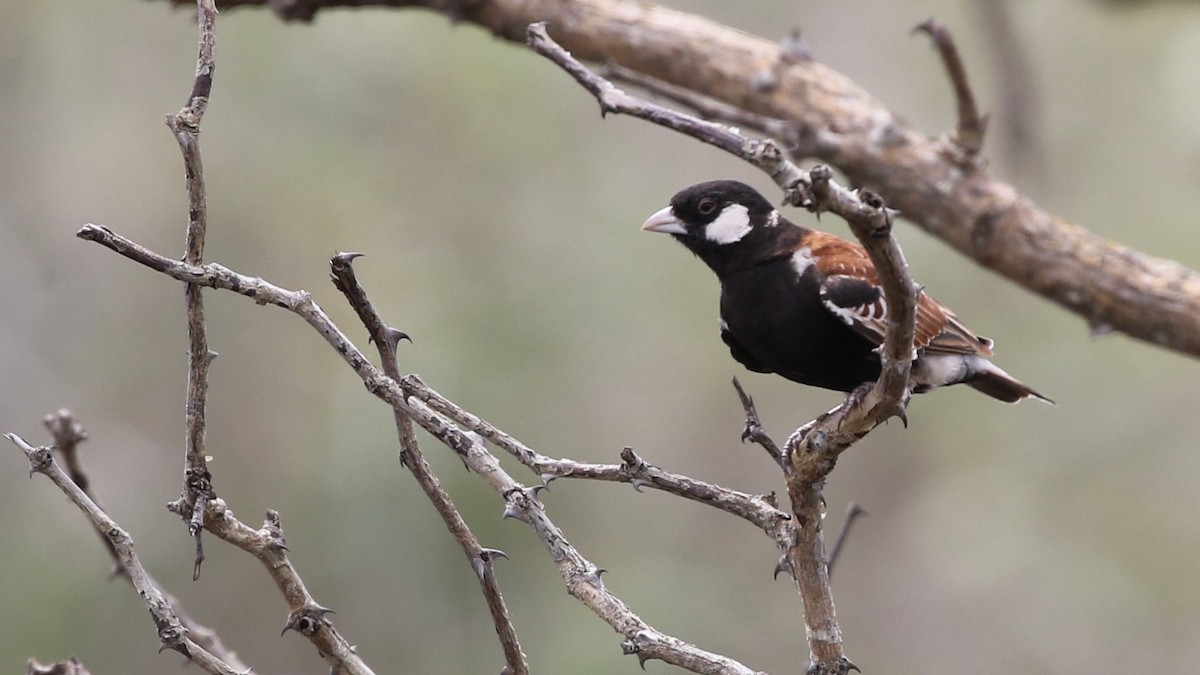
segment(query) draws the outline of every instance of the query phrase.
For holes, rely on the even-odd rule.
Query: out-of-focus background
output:
[[[364,348],[366,337],[327,280],[327,257],[340,249],[369,254],[355,265],[380,309],[415,339],[401,347],[405,369],[547,454],[612,462],[625,444],[662,467],[754,493],[781,489],[780,474],[761,450],[738,443],[743,418],[729,380],[741,376],[777,438],[838,402],[841,396],[742,371],[716,337],[716,280],[675,242],[637,230],[682,185],[734,176],[770,191],[770,181],[723,153],[637,120],[599,117],[595,101],[554,66],[528,51],[426,11],[325,11],[313,25],[284,25],[266,11],[240,10],[220,16],[216,83],[202,138],[211,213],[207,258],[287,287],[308,289]],[[997,339],[999,363],[1060,403],[1001,406],[963,387],[914,400],[908,430],[891,423],[844,456],[827,489],[832,532],[852,499],[871,513],[855,529],[833,579],[849,656],[870,673],[1068,673],[1197,672],[1200,663],[1200,369],[1196,361],[1118,336],[1090,338],[1085,323],[957,255],[910,224],[898,232],[916,277],[981,333]],[[84,222],[100,223],[170,256],[181,253],[186,210],[179,150],[161,120],[185,102],[196,54],[194,15],[161,2],[46,0],[0,7],[0,429],[44,443],[41,416],[66,405],[90,430],[83,457],[103,506],[131,533],[149,570],[261,673],[326,673],[326,666],[298,636],[278,636],[287,610],[258,563],[209,537],[203,578],[191,582],[192,544],[163,505],[180,494],[186,340],[180,285],[73,236]],[[1189,2],[1004,2],[1030,71],[1029,146],[1019,150],[1007,130],[1016,112],[999,83],[1007,61],[993,49],[998,24],[971,1],[670,2],[772,39],[799,25],[816,58],[848,75],[918,127],[934,135],[952,126],[954,106],[940,63],[913,25],[934,14],[954,30],[994,132],[985,147],[996,171],[1051,211],[1136,248],[1200,268],[1200,5]],[[400,465],[389,412],[300,319],[227,293],[207,293],[211,345],[215,349],[208,440],[217,491],[243,519],[257,524],[268,507],[280,510],[292,556],[310,589],[378,673],[497,673],[503,662],[473,572]],[[770,580],[778,552],[759,531],[711,509],[627,486],[559,481],[543,499],[574,545],[609,572],[605,582],[656,627],[774,674],[800,672],[806,659],[799,602],[790,582]],[[108,556],[84,518],[8,444],[0,450],[0,672],[19,672],[30,655],[44,661],[77,655],[96,673],[174,673],[180,658],[161,654],[146,609],[123,581],[108,581]],[[543,548],[521,523],[500,520],[502,502],[443,448],[429,442],[426,455],[483,541],[510,554],[498,574],[535,673],[638,672],[610,629],[568,597]]]

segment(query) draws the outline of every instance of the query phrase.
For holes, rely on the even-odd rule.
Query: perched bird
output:
[[[650,216],[641,229],[672,235],[713,270],[721,283],[720,332],[734,359],[753,372],[775,373],[798,383],[845,392],[879,377],[881,370],[879,352],[888,324],[888,310],[877,273],[864,248],[830,234],[798,226],[785,219],[760,192],[741,182],[723,180],[696,184],[677,193],[667,207]],[[1054,402],[1012,377],[989,360],[994,342],[971,331],[947,308],[919,290],[917,308],[911,385],[914,393],[922,393],[941,386],[963,383],[998,400],[1013,403],[1032,396],[1048,403]]]

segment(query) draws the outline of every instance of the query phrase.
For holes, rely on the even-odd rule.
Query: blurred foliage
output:
[[[266,11],[239,10],[220,16],[215,94],[201,135],[212,211],[207,258],[288,287],[306,287],[361,345],[366,337],[327,281],[326,258],[339,249],[368,253],[356,266],[382,312],[416,339],[401,358],[433,386],[547,453],[610,462],[626,444],[661,466],[756,493],[783,487],[765,453],[737,443],[742,417],[728,379],[741,375],[777,436],[836,403],[839,396],[740,371],[715,335],[716,282],[678,246],[636,228],[680,186],[719,176],[770,183],[718,151],[631,119],[600,119],[595,102],[547,61],[471,28],[422,11],[327,11],[312,25],[282,25]],[[850,540],[834,580],[849,655],[868,672],[1062,673],[1189,672],[1200,668],[1200,491],[1200,369],[1194,361],[1116,336],[1090,340],[1083,322],[987,273],[910,226],[899,231],[916,277],[999,346],[999,363],[1061,404],[1002,407],[968,390],[941,391],[913,402],[909,430],[890,424],[844,457],[827,490],[833,529],[851,498],[871,512]],[[294,633],[278,638],[286,609],[256,562],[213,541],[202,579],[191,583],[191,546],[163,505],[178,495],[186,367],[180,286],[72,236],[81,223],[98,222],[168,255],[181,251],[186,213],[179,151],[161,119],[184,103],[194,65],[195,29],[190,13],[156,2],[7,2],[0,10],[0,372],[0,429],[40,439],[42,415],[67,405],[91,431],[83,456],[103,505],[132,534],[149,569],[261,673],[325,673],[325,666]],[[209,444],[218,492],[245,521],[278,508],[295,561],[316,597],[379,673],[496,673],[501,655],[470,568],[397,460],[390,416],[323,342],[296,318],[224,293],[209,293],[210,343],[221,355],[213,367]],[[1162,2],[1135,13],[1092,1],[1013,1],[1006,4],[1034,76],[1041,171],[1033,178],[1005,164],[1007,138],[987,139],[996,170],[1051,210],[1137,248],[1200,268],[1195,188],[1200,174],[1200,7]],[[656,627],[774,673],[795,672],[804,657],[800,607],[790,583],[769,580],[777,553],[766,538],[727,515],[625,486],[560,482],[544,495],[552,516],[584,554],[611,571],[605,581]],[[45,661],[77,654],[94,673],[171,672],[179,658],[157,654],[153,628],[139,599],[121,582],[105,583],[110,563],[81,516],[44,480],[27,481],[25,459],[13,448],[0,453],[0,600],[0,672],[18,672],[29,655]],[[857,3],[680,1],[672,4],[772,38],[799,24],[816,58],[848,75],[931,135],[954,123],[949,88],[929,45],[908,30],[931,13],[953,28],[985,109],[1002,110],[987,30],[968,2],[865,0]],[[484,542],[510,553],[498,574],[536,673],[637,672],[610,630],[568,597],[540,545],[451,454],[430,443],[428,457]]]

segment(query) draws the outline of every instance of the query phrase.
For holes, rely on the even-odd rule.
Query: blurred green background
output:
[[[767,179],[721,152],[636,120],[599,117],[596,103],[565,74],[532,53],[426,11],[325,11],[313,25],[283,25],[267,11],[235,10],[220,16],[216,83],[202,138],[211,212],[207,258],[287,287],[308,289],[364,348],[366,336],[327,279],[327,257],[340,249],[369,254],[355,265],[381,311],[415,338],[400,348],[406,370],[545,453],[611,463],[625,444],[662,467],[754,493],[782,489],[779,473],[761,450],[737,442],[743,418],[729,380],[741,376],[777,438],[840,401],[840,395],[742,371],[716,337],[716,280],[670,239],[640,233],[637,226],[683,185],[717,177],[736,177],[770,190]],[[872,514],[855,529],[834,579],[848,655],[868,673],[1112,673],[1200,671],[1200,369],[1196,361],[1117,336],[1090,339],[1084,322],[969,262],[907,223],[898,232],[916,277],[976,330],[997,340],[998,363],[1060,403],[1001,406],[963,387],[914,400],[909,430],[891,423],[844,456],[827,489],[832,531],[853,499]],[[100,223],[170,256],[181,253],[186,211],[179,149],[161,120],[185,102],[196,54],[193,14],[158,2],[8,1],[0,10],[0,429],[44,443],[41,416],[66,405],[92,433],[83,457],[103,506],[133,535],[147,568],[260,673],[326,673],[326,666],[296,634],[278,637],[287,610],[258,563],[210,538],[203,578],[191,582],[191,542],[163,505],[179,495],[186,351],[181,286],[73,235],[84,222]],[[1055,213],[1147,252],[1200,268],[1200,5],[1144,2],[1138,9],[1082,0],[1005,3],[1032,74],[1034,147],[1016,152],[981,3],[889,0],[730,3],[680,0],[671,4],[773,39],[799,25],[817,59],[847,74],[919,128],[936,135],[954,124],[950,90],[928,41],[908,30],[931,14],[954,30],[994,130],[986,149],[997,172]],[[473,573],[410,477],[399,467],[390,410],[370,397],[333,351],[296,317],[227,293],[207,293],[211,346],[216,350],[208,441],[217,490],[239,516],[256,525],[267,507],[280,510],[293,559],[318,600],[378,673],[497,673],[503,662]],[[806,658],[799,602],[790,583],[770,580],[777,550],[754,528],[713,510],[628,486],[559,481],[543,499],[581,553],[610,571],[605,582],[655,627],[775,674],[802,672]],[[12,446],[0,451],[0,673],[22,672],[25,659],[79,657],[96,673],[176,673],[180,658],[156,653],[157,639],[142,603],[124,582],[108,582],[108,556],[85,520],[44,478],[27,479],[25,457]],[[498,574],[535,673],[638,672],[611,630],[569,597],[539,542],[447,450],[428,442],[426,454],[484,543],[509,553]]]

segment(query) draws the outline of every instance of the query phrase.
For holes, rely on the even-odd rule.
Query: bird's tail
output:
[[[1053,400],[1043,395],[1014,378],[1002,369],[988,361],[984,361],[987,367],[981,369],[969,380],[964,383],[989,396],[1007,403],[1016,403],[1027,398],[1034,398],[1051,405],[1056,404]]]

